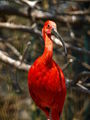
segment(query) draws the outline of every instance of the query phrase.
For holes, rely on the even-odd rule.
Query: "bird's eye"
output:
[[[49,23],[47,27],[49,28],[50,27]]]

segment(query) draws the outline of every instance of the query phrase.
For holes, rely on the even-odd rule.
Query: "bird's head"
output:
[[[47,35],[50,39],[51,40],[56,44],[60,46],[60,47],[64,47],[65,53],[67,56],[67,51],[64,41],[60,35],[57,31],[57,27],[55,22],[49,20],[47,21],[46,21],[42,30],[42,34],[44,38],[45,38],[45,35]],[[44,40],[45,40],[45,39],[44,39]]]

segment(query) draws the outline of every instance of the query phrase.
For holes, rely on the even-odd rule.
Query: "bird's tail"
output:
[[[60,120],[60,118],[61,112],[57,109],[52,109],[51,114],[51,120]]]

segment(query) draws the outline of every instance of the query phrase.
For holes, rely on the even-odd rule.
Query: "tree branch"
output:
[[[71,55],[68,55],[68,59],[71,59],[73,63],[75,61],[76,61],[84,67],[89,70],[90,70],[90,65],[84,62],[83,62],[75,57]]]
[[[75,16],[73,15],[77,16],[80,15],[78,16],[84,15],[82,16],[86,15],[90,15],[90,9],[86,10],[83,11],[81,10],[74,11],[64,12],[60,12],[56,15],[62,15]]]
[[[90,22],[90,16],[86,16],[83,20],[83,21],[82,21],[82,17],[78,16],[75,15],[86,15],[84,14],[88,15],[89,14],[90,15],[89,11],[88,10],[86,11],[74,11],[70,13],[70,12],[63,13],[59,13],[59,16],[57,13],[54,15],[51,13],[47,11],[39,10],[35,8],[34,10],[30,11],[30,13],[29,13],[32,18],[39,19],[51,19],[56,20],[60,22],[66,22],[64,23],[70,22],[68,23],[83,22],[87,21],[85,22]],[[30,18],[28,14],[28,11],[24,12],[22,12],[16,8],[12,6],[6,5],[1,5],[0,8],[0,14],[1,16],[5,15],[3,16],[8,15],[14,15],[27,18],[27,19],[31,19]]]
[[[73,61],[73,59],[69,59],[69,61],[63,66],[62,71],[65,71],[70,65]]]
[[[31,66],[27,64],[23,63],[21,65],[21,61],[15,60],[9,57],[4,54],[3,53],[0,49],[0,60],[8,64],[13,66],[18,69],[26,71],[28,71]]]
[[[78,82],[73,84],[71,84],[75,81],[73,80],[69,80],[67,77],[66,81],[66,85],[67,89],[69,89],[77,91],[84,93],[90,94],[90,90],[87,86],[86,88],[86,83],[82,84]]]
[[[41,33],[38,29],[37,31],[36,24],[31,26],[32,27],[23,25],[17,25],[12,23],[4,22],[0,22],[0,28],[2,28],[14,30],[18,30],[19,31],[31,33],[36,35],[39,36],[41,35]]]
[[[80,53],[90,55],[90,51],[85,49],[86,48],[82,48],[76,47],[67,43],[65,43],[65,44],[67,48]]]
[[[0,14],[1,16],[10,15],[16,15],[16,16],[28,18],[28,15],[25,13],[20,11],[16,8],[12,6],[6,5],[0,5]]]
[[[4,43],[8,48],[12,50],[15,55],[21,60],[22,59],[22,55],[20,53],[14,46],[7,42],[4,42]]]
[[[90,72],[88,71],[84,71],[82,72],[78,75],[76,77],[71,83],[71,85],[76,85],[74,84],[78,83],[78,81],[79,81],[83,78],[87,77],[90,78]]]
[[[27,0],[19,0],[29,6],[30,8],[34,8],[36,5],[40,0],[31,1]]]

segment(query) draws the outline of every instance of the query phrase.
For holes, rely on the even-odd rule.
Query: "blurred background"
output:
[[[46,120],[44,113],[40,109],[36,107],[35,103],[32,100],[29,94],[27,82],[28,68],[32,65],[36,58],[42,54],[44,49],[44,41],[42,40],[42,36],[41,31],[45,21],[49,19],[55,21],[57,25],[57,29],[64,40],[68,51],[67,62],[62,49],[57,45],[54,46],[54,51],[53,58],[60,66],[63,70],[66,79],[67,91],[67,95],[62,115],[60,120],[90,120],[90,1],[88,0],[38,0],[34,1],[24,0],[0,0],[0,120]]]

